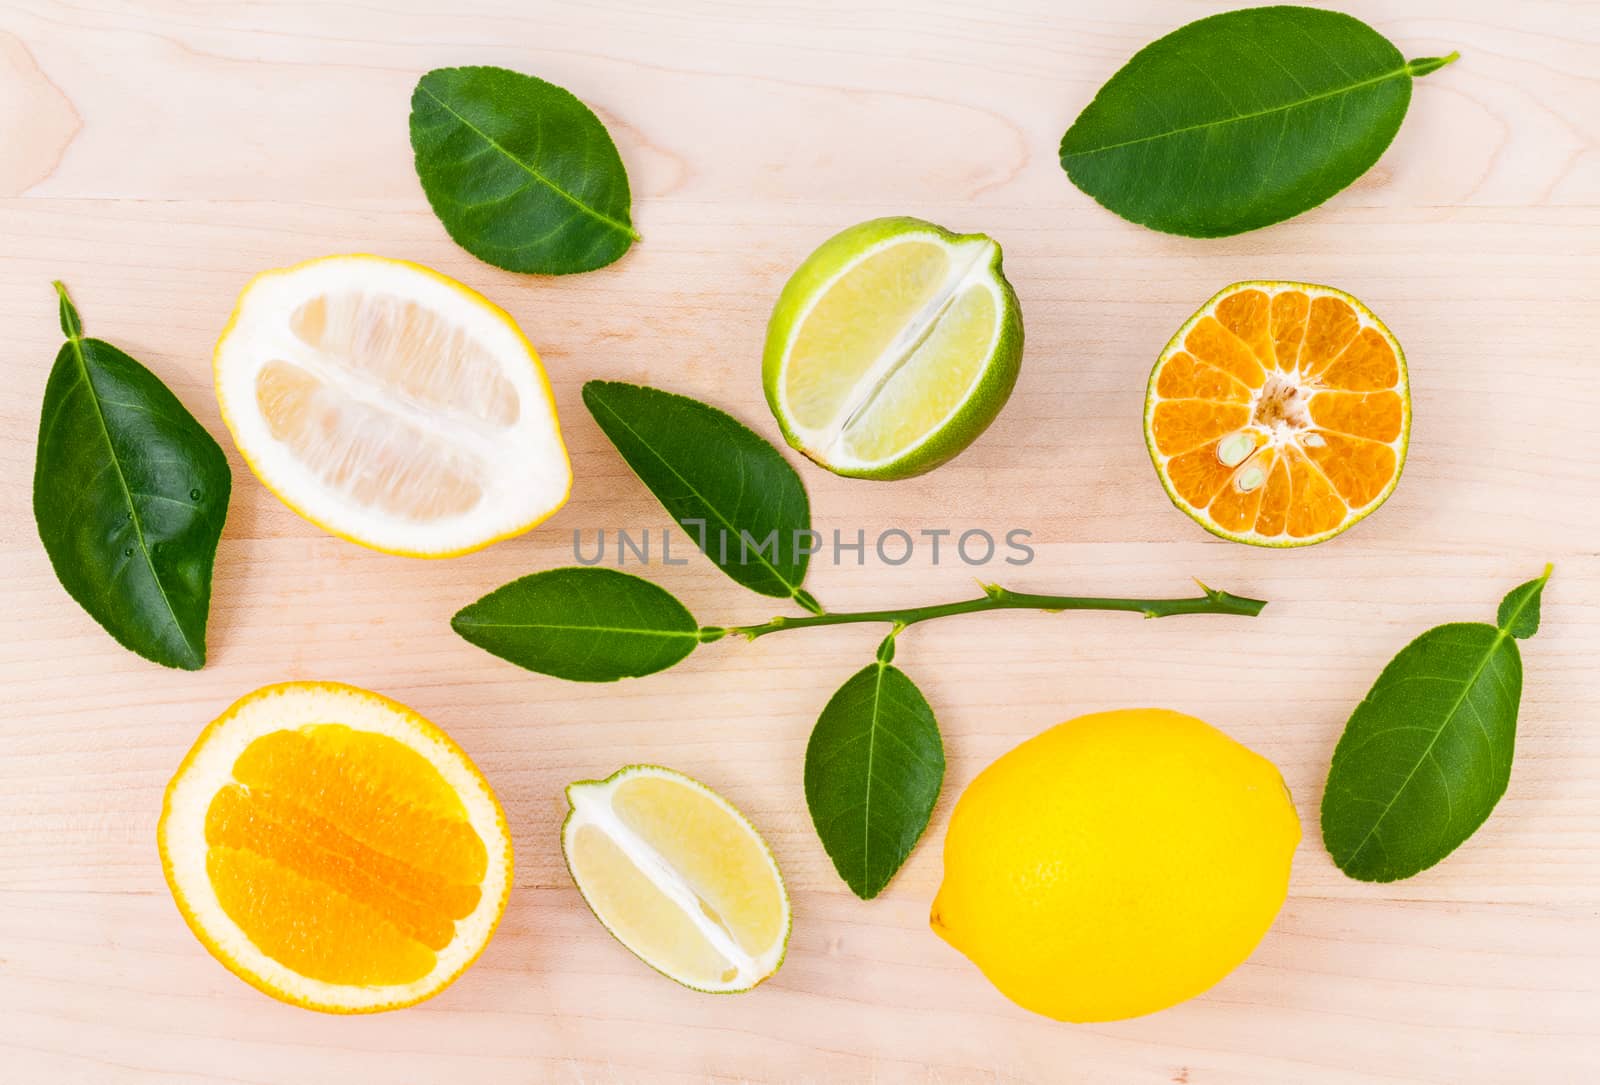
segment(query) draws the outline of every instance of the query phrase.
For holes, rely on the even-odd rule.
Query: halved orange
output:
[[[463,752],[443,732],[405,706],[365,690],[333,683],[301,682],[264,687],[239,700],[203,731],[168,786],[157,834],[163,869],[179,910],[201,943],[238,977],[277,999],[324,1012],[359,1013],[399,1008],[431,997],[455,980],[482,952],[503,913],[511,885],[512,849],[504,815],[490,787]]]
[[[1148,382],[1144,421],[1146,442],[1163,486],[1174,503],[1214,535],[1255,545],[1282,547],[1314,544],[1338,535],[1379,507],[1394,489],[1404,465],[1412,417],[1404,352],[1384,324],[1356,298],[1331,287],[1280,281],[1246,281],[1226,287],[1197,311],[1164,348]]]

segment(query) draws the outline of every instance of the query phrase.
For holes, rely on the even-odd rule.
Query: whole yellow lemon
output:
[[[971,782],[954,809],[945,843],[945,877],[930,913],[933,930],[975,963],[1003,994],[1028,1009],[1062,1021],[1114,1021],[1164,1009],[1207,990],[1248,958],[1285,901],[1293,853],[1302,833],[1289,793],[1276,766],[1201,720],[1167,709],[1129,709],[1085,715],[1055,726],[1003,755]]]

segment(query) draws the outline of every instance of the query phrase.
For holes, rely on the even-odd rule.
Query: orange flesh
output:
[[[456,922],[475,910],[488,863],[487,851],[450,786],[425,758],[396,739],[335,724],[321,724],[266,734],[247,746],[233,766],[234,781],[219,790],[206,813],[207,870],[221,907],[260,951],[301,975],[335,984],[398,985],[421,979],[433,969],[437,953],[453,940]]]
[[[1224,531],[1290,541],[1336,531],[1382,497],[1400,470],[1405,413],[1402,367],[1390,340],[1343,299],[1294,289],[1247,286],[1223,297],[1187,331],[1181,344],[1159,365],[1153,384],[1157,399],[1149,424],[1158,465],[1175,493]]]

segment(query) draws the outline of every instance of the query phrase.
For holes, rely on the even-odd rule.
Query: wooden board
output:
[[[1174,0],[849,3],[228,3],[0,1],[0,424],[0,623],[0,1077],[12,1082],[1045,1081],[1582,1081],[1600,1074],[1600,394],[1595,348],[1600,286],[1600,9],[1579,1],[1420,0],[1342,3],[1418,56],[1461,50],[1462,62],[1420,83],[1399,139],[1362,182],[1298,221],[1234,239],[1196,242],[1149,233],[1107,214],[1065,181],[1054,152],[1062,131],[1103,80],[1146,40],[1221,5]],[[882,899],[862,904],[841,886],[812,832],[801,796],[801,759],[811,723],[833,689],[867,659],[879,630],[812,631],[711,647],[665,675],[594,689],[518,672],[449,634],[453,609],[512,576],[570,561],[573,533],[667,523],[581,408],[579,385],[593,376],[646,381],[716,401],[776,441],[757,377],[765,321],[785,276],[819,240],[853,221],[905,212],[997,237],[1027,317],[1026,364],[1010,406],[975,448],[932,476],[896,484],[856,483],[803,467],[820,529],[1028,528],[1038,557],[1028,567],[818,562],[810,587],[834,609],[961,598],[976,574],[1027,590],[1181,594],[1190,577],[1273,601],[1260,620],[994,613],[921,627],[901,639],[900,660],[928,694],[946,733],[949,776],[928,837]],[[255,271],[335,251],[371,251],[425,262],[482,290],[517,317],[549,365],[578,479],[570,505],[546,527],[480,554],[437,564],[389,558],[328,537],[283,509],[232,454],[236,490],[218,561],[210,666],[168,673],[117,648],[62,592],[37,541],[28,504],[40,394],[59,340],[50,279],[70,283],[89,328],[148,363],[227,445],[210,387],[209,351],[240,287]],[[273,680],[323,677],[358,683],[406,701],[453,733],[499,789],[516,835],[517,885],[503,926],[479,965],[437,1000],[405,1013],[337,1020],[270,1002],[225,973],[185,930],[160,878],[153,837],[163,785],[200,728],[238,695]],[[1132,701],[1165,704],[1209,719],[1282,766],[1306,828],[1287,906],[1252,960],[1207,995],[1156,1017],[1090,1028],[1057,1024],[1016,1009],[926,927],[949,805],[984,764],[1059,719]],[[1341,539],[1300,552],[1265,552],[1212,539],[1170,506],[1151,474],[1138,419],[1153,356],[1183,318],[1223,283],[1259,276],[1333,282],[1370,303],[1407,347],[1417,420],[1406,477],[1385,509]],[[1485,828],[1444,865],[1394,886],[1358,884],[1333,868],[1315,831],[1323,777],[1344,719],[1393,652],[1432,623],[1489,617],[1502,592],[1555,561],[1541,634],[1528,644],[1518,755],[1508,794]],[[699,997],[646,970],[592,921],[558,853],[563,784],[626,761],[664,762],[710,782],[744,808],[772,842],[795,895],[795,939],[779,976],[747,997]],[[408,94],[422,70],[467,62],[512,66],[569,86],[603,115],[630,170],[643,243],[610,270],[558,280],[518,277],[478,263],[450,243],[419,192],[407,139]],[[707,623],[762,620],[774,610],[701,562],[653,571]]]

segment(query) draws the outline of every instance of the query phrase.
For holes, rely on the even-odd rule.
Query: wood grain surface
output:
[[[1125,224],[1070,186],[1055,160],[1058,138],[1098,85],[1144,42],[1222,5],[1178,0],[812,3],[711,0],[121,3],[115,0],[0,0],[0,583],[0,1079],[10,1082],[527,1082],[736,1081],[1581,1082],[1600,1078],[1600,389],[1596,376],[1600,283],[1600,7],[1580,0],[1340,2],[1416,56],[1461,50],[1463,61],[1421,82],[1398,140],[1362,182],[1296,221],[1233,239],[1191,242]],[[835,876],[804,811],[800,767],[810,725],[834,688],[869,658],[879,629],[813,630],[709,647],[667,674],[592,688],[520,672],[450,635],[449,614],[509,577],[570,561],[574,531],[662,528],[667,519],[582,410],[579,385],[594,376],[644,381],[714,401],[778,441],[758,380],[765,319],[787,273],[824,237],[856,220],[905,212],[999,239],[1028,327],[1024,370],[1007,410],[973,449],[930,476],[891,485],[850,481],[801,465],[821,530],[1030,529],[1037,558],[1026,567],[817,562],[809,586],[833,609],[942,601],[969,595],[974,574],[1023,590],[1183,594],[1190,578],[1272,601],[1259,620],[991,613],[919,627],[900,639],[899,661],[928,694],[946,733],[949,773],[929,834],[882,899],[858,902]],[[187,932],[162,882],[153,838],[164,784],[201,727],[238,696],[271,680],[343,679],[402,699],[454,734],[498,789],[516,834],[516,887],[502,928],[477,966],[438,999],[401,1013],[340,1020],[273,1003],[228,975]],[[1252,959],[1204,997],[1144,1020],[1069,1027],[1018,1010],[926,927],[950,804],[991,758],[1059,719],[1134,702],[1171,706],[1208,719],[1281,765],[1306,828],[1286,908]],[[387,557],[326,536],[285,509],[252,478],[227,441],[210,387],[209,352],[241,286],[257,270],[345,250],[417,259],[480,289],[515,315],[549,366],[577,476],[571,504],[543,528],[470,557],[432,563]],[[1303,551],[1269,552],[1212,539],[1168,503],[1152,473],[1138,423],[1149,365],[1176,325],[1218,288],[1242,277],[1335,283],[1372,305],[1407,348],[1416,426],[1404,479],[1386,508],[1341,538]],[[36,539],[29,499],[41,391],[59,340],[51,278],[69,283],[89,329],[149,364],[229,450],[236,486],[218,564],[208,667],[167,672],[120,649],[62,592]],[[1502,592],[1554,561],[1541,633],[1523,646],[1527,674],[1511,788],[1485,828],[1441,866],[1397,885],[1361,885],[1334,869],[1315,831],[1324,773],[1343,722],[1391,654],[1432,623],[1490,619]],[[740,805],[771,840],[795,897],[795,936],[781,973],[744,997],[701,997],[651,973],[601,930],[571,885],[558,850],[563,784],[635,761],[663,762],[707,781]],[[630,170],[642,243],[610,269],[557,280],[504,274],[456,249],[428,209],[413,172],[406,123],[411,86],[429,67],[502,64],[566,85],[604,117]],[[775,611],[701,561],[652,571],[708,623],[763,620]]]

